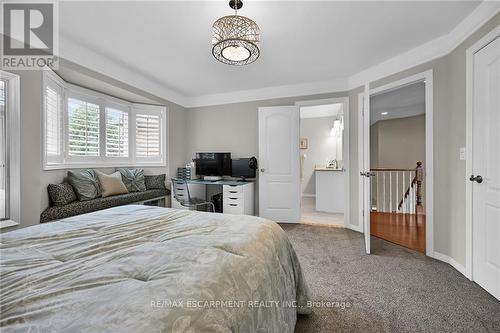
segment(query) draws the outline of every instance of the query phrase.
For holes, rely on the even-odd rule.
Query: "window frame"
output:
[[[6,131],[8,138],[6,142],[8,151],[8,156],[7,156],[9,167],[8,175],[9,179],[8,192],[8,208],[9,214],[7,219],[0,221],[0,229],[12,227],[16,226],[20,224],[21,211],[20,180],[20,118],[20,76],[1,70],[0,71],[0,79],[5,80],[7,84],[6,105],[7,114],[6,121],[7,126]]]
[[[43,170],[50,170],[80,168],[133,167],[166,167],[168,163],[168,125],[169,111],[166,106],[134,103],[72,84],[66,82],[51,70],[45,70],[44,74],[43,95],[44,99],[43,108]],[[69,124],[68,101],[71,98],[99,105],[99,156],[69,156],[69,137],[68,128]],[[60,85],[63,91],[61,112],[63,126],[61,139],[62,155],[59,161],[52,161],[47,157],[46,142],[47,136],[45,127],[47,114],[45,101],[46,95],[46,87],[56,84]],[[161,116],[160,146],[160,158],[147,160],[142,158],[137,159],[135,155],[135,112],[152,112]],[[128,157],[106,156],[106,108],[118,110],[128,113]]]

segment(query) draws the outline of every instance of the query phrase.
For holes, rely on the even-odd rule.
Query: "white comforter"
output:
[[[297,311],[306,313],[307,291],[296,255],[284,232],[276,223],[256,217],[203,213],[143,206],[123,206],[2,234],[1,243],[1,278],[0,325],[3,332],[293,332]]]

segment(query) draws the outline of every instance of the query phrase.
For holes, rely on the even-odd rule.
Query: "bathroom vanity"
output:
[[[332,213],[339,213],[343,214],[345,211],[346,189],[346,174],[343,169],[338,169],[322,167],[316,167],[315,170],[316,194],[316,210],[318,211]]]

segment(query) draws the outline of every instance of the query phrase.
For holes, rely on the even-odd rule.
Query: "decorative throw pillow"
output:
[[[77,172],[75,171],[68,171],[68,181],[74,189],[80,201],[84,201],[91,200],[100,196],[101,192],[100,188],[99,181],[93,169],[88,169],[86,170]]]
[[[144,178],[146,188],[147,190],[158,189],[166,189],[165,181],[166,177],[165,173],[160,175],[145,175],[145,180]]]
[[[120,168],[116,170],[121,173],[122,179],[126,187],[129,192],[140,192],[146,190],[144,179],[144,169],[132,169]]]
[[[125,185],[122,180],[122,177],[119,171],[109,175],[98,171],[95,171],[96,175],[97,175],[99,180],[102,193],[102,197],[106,197],[114,195],[128,193],[128,191]]]
[[[69,183],[64,182],[60,184],[49,184],[47,188],[48,190],[49,196],[54,206],[63,206],[68,204],[77,200],[77,197],[73,188]]]

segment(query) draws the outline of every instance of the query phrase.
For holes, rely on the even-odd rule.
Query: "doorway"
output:
[[[432,71],[427,71],[371,90],[368,83],[365,87],[365,92],[359,95],[359,129],[362,138],[359,143],[360,160],[360,215],[363,221],[367,254],[371,252],[371,237],[377,237],[414,250],[432,255],[433,242],[432,237],[432,190],[433,186],[432,109]]]
[[[425,159],[425,82],[420,81],[388,91],[384,91],[370,96],[370,203],[370,235],[374,236],[420,252],[425,253],[425,179],[423,175],[423,170],[426,166]]]
[[[301,223],[308,224],[317,224],[330,226],[343,227],[344,225],[346,182],[343,153],[344,114],[343,103],[300,106],[300,171],[301,193]]]
[[[337,192],[343,199],[338,200],[344,208],[341,220],[338,215],[336,220],[331,219],[330,212],[322,212],[327,214],[328,224],[345,226],[357,230],[357,225],[351,225],[349,210],[350,204],[349,165],[349,101],[349,97],[342,97],[317,100],[300,101],[291,106],[260,107],[258,111],[259,139],[259,216],[283,223],[300,223],[302,218],[302,188],[306,183],[301,184],[301,147],[309,147],[309,140],[301,140],[300,123],[300,111],[301,107],[341,104],[335,108],[341,108],[342,120],[335,118],[328,122],[322,121],[326,127],[324,133],[327,138],[342,136],[341,140],[329,140],[339,142],[341,146],[332,156],[326,155],[316,164],[321,164],[326,169],[328,165],[328,160],[336,159],[338,150],[343,155],[340,165],[337,160],[337,171],[330,171],[330,167],[326,172],[342,172],[346,181],[344,186],[333,186],[334,189],[345,188]],[[313,215],[317,213],[316,208],[316,197],[314,201],[304,202],[304,206],[309,207]],[[333,202],[326,202],[326,207],[331,207]],[[343,121],[343,131],[339,130]],[[327,201],[332,198],[324,197]],[[333,188],[329,184],[328,189]]]

